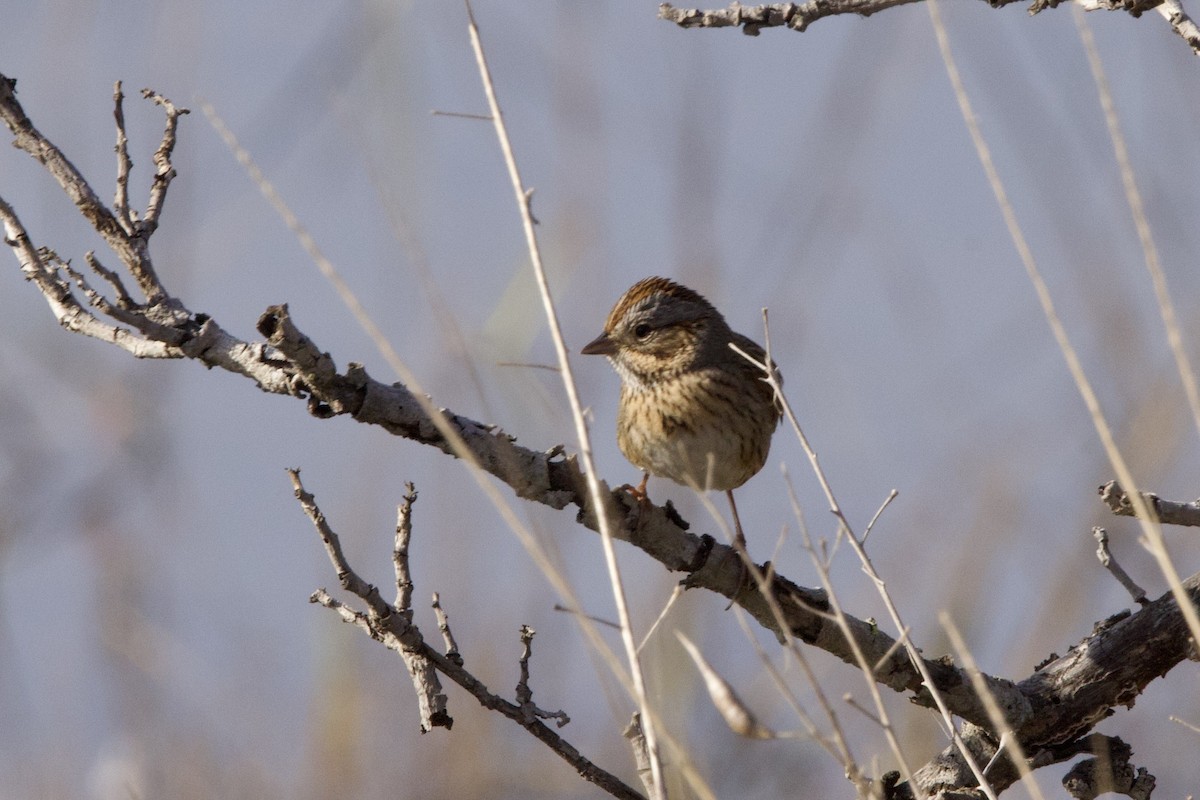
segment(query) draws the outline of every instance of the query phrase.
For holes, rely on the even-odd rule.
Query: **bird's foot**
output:
[[[624,484],[618,487],[618,491],[624,491],[631,495],[639,504],[643,508],[651,505],[646,488],[649,475],[648,471],[636,487],[630,484]]]
[[[636,501],[636,513],[633,507],[627,512],[625,526],[634,536],[640,532],[644,514],[650,510],[652,504],[646,491],[646,485],[648,477],[648,472],[637,487],[630,484],[624,484],[616,488],[615,493],[625,492]]]

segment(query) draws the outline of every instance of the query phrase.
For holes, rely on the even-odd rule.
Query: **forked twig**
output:
[[[438,727],[450,728],[453,722],[446,710],[447,698],[441,690],[438,672],[444,675],[466,690],[484,707],[498,712],[519,724],[572,766],[584,778],[615,797],[625,800],[645,800],[640,794],[611,774],[595,765],[545,723],[542,719],[554,719],[559,728],[569,721],[564,712],[545,712],[533,705],[528,680],[529,641],[532,637],[532,630],[523,630],[522,676],[515,703],[488,691],[486,686],[464,667],[437,596],[433,600],[448,653],[442,654],[429,646],[412,620],[412,609],[405,611],[384,601],[378,589],[360,577],[347,560],[339,538],[311,495],[303,488],[298,469],[288,469],[298,502],[318,532],[342,587],[362,600],[367,606],[366,612],[353,609],[337,600],[322,588],[314,592],[310,600],[334,611],[345,621],[355,625],[402,657],[417,693],[423,732]],[[410,488],[406,498],[411,512],[411,498],[415,499],[415,491]],[[399,568],[402,560],[393,558]]]
[[[533,701],[533,692],[529,684],[530,675],[529,662],[532,656],[532,642],[536,632],[527,625],[522,625],[519,631],[520,640],[522,644],[522,653],[519,660],[520,677],[516,689],[516,697],[519,705],[530,719],[546,719],[553,720],[559,729],[570,723],[570,717],[562,710],[552,712],[541,709]]]

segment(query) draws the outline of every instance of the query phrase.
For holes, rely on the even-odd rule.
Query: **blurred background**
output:
[[[476,15],[532,203],[566,338],[574,351],[597,334],[612,303],[637,278],[662,273],[705,293],[739,331],[761,338],[760,308],[770,306],[773,348],[794,406],[851,521],[861,530],[892,488],[900,492],[871,535],[871,554],[927,656],[950,652],[936,613],[952,613],[983,670],[1019,680],[1051,652],[1062,652],[1131,600],[1097,563],[1091,526],[1108,526],[1118,560],[1155,597],[1166,588],[1132,521],[1107,516],[1094,491],[1113,474],[1006,231],[963,124],[923,5],[815,23],[808,32],[685,31],[656,19],[656,5],[477,2]],[[313,530],[293,500],[284,467],[298,466],[362,575],[388,586],[394,513],[406,480],[418,486],[412,554],[419,626],[435,634],[427,597],[440,591],[468,666],[495,691],[512,696],[522,623],[534,626],[534,701],[573,717],[563,734],[597,763],[636,784],[622,729],[632,711],[517,540],[458,461],[345,419],[316,421],[299,401],[262,394],[246,380],[186,362],[138,362],[107,344],[64,333],[8,254],[0,274],[0,739],[0,798],[601,797],[537,741],[448,687],[455,728],[423,735],[401,660],[307,599],[336,580]],[[161,278],[188,305],[249,340],[265,306],[287,301],[299,326],[337,359],[393,381],[386,364],[198,109],[209,101],[304,223],[439,405],[514,433],[526,447],[577,446],[558,374],[521,365],[555,361],[509,185],[491,124],[431,112],[487,112],[461,6],[454,3],[1,2],[0,65],[33,120],[109,199],[113,193],[112,83],[124,80],[136,203],[143,207],[163,116],[136,94],[145,85],[194,110],[181,124],[176,179],[152,249]],[[1098,98],[1070,8],[1037,15],[975,3],[943,6],[953,49],[1018,216],[1124,453],[1142,486],[1174,500],[1195,497],[1199,447],[1120,183]],[[1159,16],[1090,14],[1191,357],[1198,358],[1200,63]],[[811,741],[743,742],[723,727],[671,632],[684,630],[772,727],[799,730],[721,597],[690,592],[674,607],[645,655],[652,691],[718,797],[850,797],[840,766]],[[818,583],[784,490],[785,465],[816,540],[836,531],[798,443],[782,431],[765,470],[737,493],[753,555],[775,558],[780,571],[806,586]],[[1126,739],[1167,798],[1195,791],[1197,736],[1166,717],[1200,723],[1196,670],[1184,664],[1098,728]],[[88,248],[118,266],[47,175],[28,155],[0,152],[0,188],[37,242],[80,264]],[[614,617],[598,538],[561,513],[511,499],[595,615]],[[575,359],[603,477],[615,485],[639,477],[614,446],[618,378],[602,359]],[[648,628],[679,578],[621,545],[638,631]],[[914,764],[944,747],[932,715],[890,694],[886,699]],[[896,767],[878,728],[838,701],[856,756],[874,775]],[[857,617],[887,616],[848,550],[833,569],[842,604]],[[810,658],[830,697],[869,702],[859,674],[816,651]],[[673,500],[698,532],[718,530],[691,492],[657,479],[651,496]],[[1182,575],[1200,565],[1194,536],[1166,531]],[[812,710],[812,693],[791,667],[794,692]],[[1037,773],[1053,795],[1065,765]]]

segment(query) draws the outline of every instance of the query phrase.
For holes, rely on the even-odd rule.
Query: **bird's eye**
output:
[[[635,337],[640,340],[646,339],[650,334],[652,329],[650,325],[646,323],[641,323],[635,327],[634,332]]]

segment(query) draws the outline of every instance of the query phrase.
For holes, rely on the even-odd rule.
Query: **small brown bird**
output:
[[[645,473],[634,494],[644,498],[646,482],[651,473],[700,490],[724,490],[732,507],[737,542],[744,551],[745,541],[732,492],[763,468],[781,413],[763,371],[729,347],[731,343],[761,363],[767,359],[762,346],[730,329],[723,316],[699,293],[662,277],[648,277],[633,285],[613,306],[602,333],[582,349],[582,353],[606,355],[622,379],[617,425],[617,442],[626,458]]]

